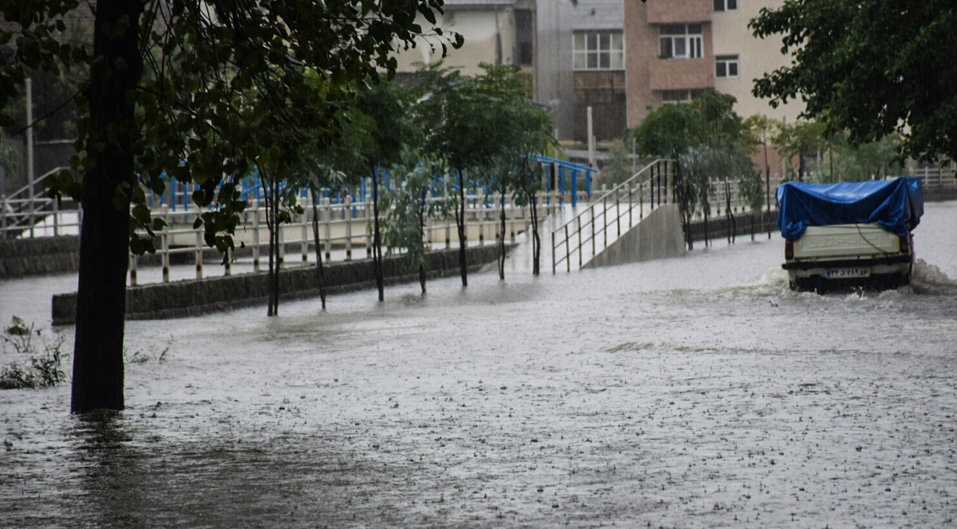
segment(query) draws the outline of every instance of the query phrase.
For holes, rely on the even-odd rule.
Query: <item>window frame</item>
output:
[[[620,71],[625,69],[625,54],[624,35],[622,31],[575,31],[573,35],[572,65],[574,71]]]
[[[736,79],[740,78],[740,60],[739,55],[715,55],[715,79]],[[724,74],[719,73],[722,66],[724,67]],[[732,75],[731,69],[735,70]]]
[[[700,96],[705,91],[700,89],[676,89],[674,90],[666,90],[659,92],[658,96],[661,104],[683,104],[692,102],[696,98]]]
[[[699,59],[704,57],[704,33],[702,24],[667,24],[659,26],[658,32],[659,54],[659,59]]]
[[[737,0],[714,0],[713,7],[715,12],[733,12],[738,10]]]

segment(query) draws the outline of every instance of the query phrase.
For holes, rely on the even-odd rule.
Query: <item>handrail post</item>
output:
[[[621,237],[621,222],[620,199],[620,189],[616,188],[615,193],[616,214],[615,215],[616,219],[617,231],[617,237]]]
[[[59,235],[59,202],[55,197],[52,199],[53,207],[53,236],[56,237]]]
[[[277,269],[281,270],[285,269],[285,244],[284,225],[277,220],[274,220],[274,225],[276,232],[276,238],[278,245],[278,258]]]
[[[583,256],[581,234],[581,221],[579,216],[577,224],[578,252],[578,258],[579,256],[578,263],[579,269],[581,269],[583,262]]]
[[[569,243],[568,228],[568,224],[565,224],[564,228],[565,242],[565,249],[566,271],[570,273],[570,256]]]
[[[658,206],[660,207],[663,203],[661,200],[661,171],[659,167],[658,176]]]
[[[552,254],[552,271],[554,276],[557,272],[557,263],[556,258],[557,254],[556,249],[555,233],[554,231],[549,235],[551,236]]]
[[[633,188],[629,183],[628,188],[628,207],[629,225],[629,229],[633,227],[633,219],[632,221],[633,213]]]
[[[591,213],[591,232],[592,254],[593,258],[596,254],[596,218],[594,208],[594,204],[589,208]]]
[[[203,258],[202,254],[203,252],[202,246],[203,242],[203,236],[199,228],[194,230],[195,236],[195,259],[196,279],[202,279],[203,275]]]
[[[607,217],[608,201],[606,196],[603,200],[602,223],[601,233],[603,237],[603,249],[607,247],[607,227],[608,229]]]

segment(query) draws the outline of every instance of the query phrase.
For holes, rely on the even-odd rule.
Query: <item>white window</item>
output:
[[[660,27],[659,36],[659,55],[661,59],[682,58],[701,58],[703,54],[703,37],[701,24],[677,24],[675,25],[664,25]]]
[[[739,61],[737,55],[721,55],[715,57],[715,78],[738,78],[739,74]]]
[[[714,12],[731,11],[737,11],[737,0],[714,0]]]
[[[624,68],[624,40],[622,32],[608,32],[574,32],[573,51],[573,66],[575,70],[620,70]]]

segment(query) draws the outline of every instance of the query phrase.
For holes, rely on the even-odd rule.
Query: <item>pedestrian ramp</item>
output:
[[[675,201],[674,191],[680,178],[680,171],[675,161],[663,159],[650,163],[632,176],[578,211],[561,210],[551,216],[545,224],[549,232],[546,237],[551,241],[543,246],[549,250],[553,273],[602,266],[607,266],[680,255],[685,251],[679,210]]]

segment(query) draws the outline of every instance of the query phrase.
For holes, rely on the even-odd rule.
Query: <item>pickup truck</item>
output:
[[[912,229],[918,225],[923,212],[922,182],[916,178],[897,178],[892,180],[827,184],[791,182],[780,185],[777,191],[778,224],[785,239],[785,261],[782,266],[787,272],[791,289],[825,291],[853,287],[880,289],[895,288],[909,283],[914,260]]]

